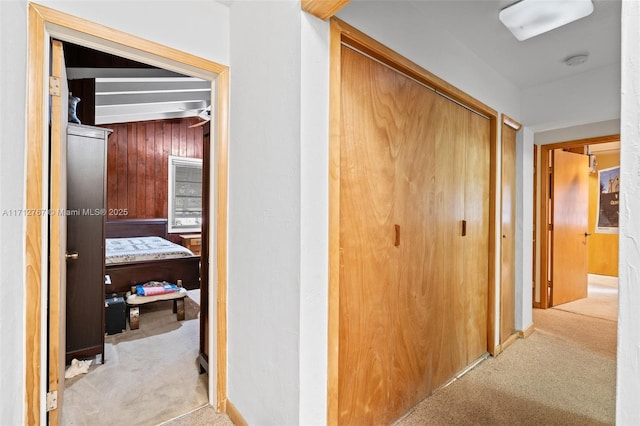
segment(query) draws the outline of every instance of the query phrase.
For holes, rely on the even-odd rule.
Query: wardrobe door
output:
[[[466,235],[464,239],[464,275],[466,308],[465,329],[467,353],[467,365],[487,352],[487,333],[489,273],[489,239],[490,161],[490,120],[470,111],[466,111],[466,149],[465,204]]]
[[[478,336],[484,333],[483,354],[486,348],[486,317],[479,318],[486,309],[486,275],[482,281],[475,275],[487,273],[488,185],[474,180],[489,174],[484,157],[489,135],[475,129],[475,114],[408,77],[347,47],[342,48],[340,177],[340,246],[338,406],[339,420],[341,424],[386,424],[394,421],[476,358]],[[487,136],[478,147],[474,139]]]
[[[92,126],[69,124],[67,143],[67,208],[71,213],[67,218],[67,251],[71,256],[67,260],[66,315],[66,361],[70,362],[74,358],[82,358],[102,354],[104,362],[104,306],[105,302],[104,241],[106,162],[106,143],[110,130]]]
[[[339,408],[341,424],[370,424],[391,419],[397,411],[389,397],[394,385],[393,372],[393,327],[397,305],[394,296],[398,280],[398,251],[394,244],[396,240],[394,191],[398,146],[402,142],[397,136],[392,94],[399,89],[396,73],[346,48],[342,52],[343,75],[350,76],[343,81],[342,98],[343,121],[341,153],[340,232],[341,255],[340,286]]]
[[[389,345],[393,355],[393,363],[390,367],[393,382],[390,397],[399,414],[406,412],[419,400],[428,395],[433,387],[433,365],[438,353],[438,343],[434,332],[442,321],[440,312],[434,305],[434,294],[442,290],[439,280],[441,253],[435,236],[438,231],[438,204],[436,188],[433,184],[437,171],[436,143],[439,129],[433,124],[444,99],[431,90],[399,74],[399,78],[411,89],[398,92],[395,102],[400,120],[397,131],[402,142],[397,144],[397,157],[394,187],[394,224],[398,234],[394,245],[398,258],[398,277],[392,288],[392,322],[389,326],[393,331]]]

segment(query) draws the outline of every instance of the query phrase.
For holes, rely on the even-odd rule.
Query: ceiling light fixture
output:
[[[519,41],[522,41],[562,26],[587,16],[593,12],[594,8],[592,0],[522,0],[501,10],[499,14],[499,18],[504,25],[510,30]]]

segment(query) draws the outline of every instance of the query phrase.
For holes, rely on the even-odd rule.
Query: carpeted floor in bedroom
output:
[[[92,364],[89,373],[65,380],[65,385],[61,425],[156,425],[197,409],[207,404],[207,374],[199,374],[198,364],[199,332],[199,290],[190,290],[189,295],[190,301],[185,302],[185,321],[177,321],[172,309],[172,301],[160,302],[141,306],[139,330],[128,330],[128,321],[126,332],[105,336],[105,364]],[[229,425],[230,421],[223,415],[217,415]]]

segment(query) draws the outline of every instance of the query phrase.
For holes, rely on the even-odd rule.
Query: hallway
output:
[[[617,321],[596,317],[603,312],[610,317],[612,308],[617,312],[617,278],[614,291],[611,277],[590,276],[589,297],[570,309],[582,312],[568,312],[567,305],[546,310],[534,309],[533,318],[536,330],[529,338],[517,340],[496,358],[488,358],[468,373],[442,388],[416,406],[413,411],[395,423],[395,426],[515,425],[613,425],[615,421],[615,405]],[[215,424],[230,424],[227,415],[215,413],[212,407],[208,406],[166,423],[173,426]],[[598,305],[609,303],[607,308]],[[599,298],[599,304],[593,301]],[[610,305],[615,299],[615,306]]]

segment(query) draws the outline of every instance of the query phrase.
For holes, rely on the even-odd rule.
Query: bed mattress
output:
[[[126,263],[152,260],[176,258],[195,256],[189,249],[162,238],[154,237],[107,238],[105,249],[106,255],[105,262],[107,265],[117,263]]]

